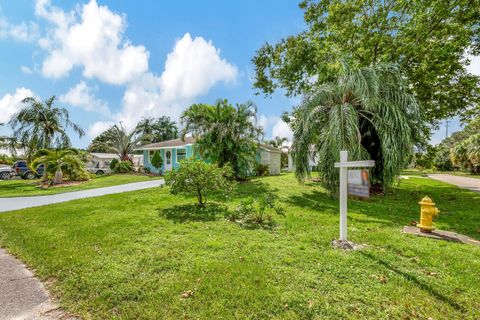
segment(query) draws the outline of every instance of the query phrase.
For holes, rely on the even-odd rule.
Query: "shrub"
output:
[[[148,174],[152,173],[151,172],[150,168],[146,167],[143,167],[143,172]]]
[[[231,168],[227,166],[220,168],[214,164],[209,164],[199,159],[189,158],[181,161],[178,169],[168,172],[165,177],[165,183],[171,187],[170,192],[173,194],[185,193],[183,194],[195,194],[197,197],[199,207],[205,207],[207,200],[207,194],[211,192],[218,191],[219,194],[225,196],[233,191],[235,184],[232,180],[233,172]]]
[[[268,176],[270,172],[269,170],[269,166],[267,165],[262,164],[258,163],[255,163],[254,170],[254,175],[257,176]]]
[[[112,159],[112,160],[109,165],[109,167],[114,173],[116,165],[120,162],[119,161],[117,158],[116,158]]]
[[[241,202],[234,212],[230,214],[229,219],[242,225],[248,227],[272,227],[275,223],[273,219],[273,214],[285,216],[284,209],[277,206],[273,195],[267,193],[255,199],[253,197],[249,197]]]
[[[13,165],[13,164],[15,161],[15,157],[6,155],[0,155],[0,164]]]
[[[163,160],[161,156],[160,157],[160,152],[157,150],[156,150],[153,155],[151,159],[151,163],[156,169],[160,171],[161,168],[163,164]]]
[[[129,173],[133,172],[133,166],[131,162],[129,161],[120,161],[115,165],[114,170],[115,173]]]
[[[85,169],[87,168],[80,168],[70,171],[68,171],[65,173],[69,181],[86,181],[90,180],[91,176],[91,174]]]

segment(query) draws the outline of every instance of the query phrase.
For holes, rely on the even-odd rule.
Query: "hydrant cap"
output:
[[[423,205],[434,206],[435,204],[429,196],[425,196],[419,203],[421,205]]]

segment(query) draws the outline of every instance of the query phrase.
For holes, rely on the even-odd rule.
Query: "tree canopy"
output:
[[[370,1],[358,0],[345,1],[339,0],[305,0],[300,4],[308,30],[286,38],[275,44],[266,43],[257,51],[253,60],[256,70],[254,86],[266,94],[271,94],[278,88],[284,88],[288,95],[306,94],[320,84],[334,80],[341,67],[340,60],[345,60],[353,67],[364,67],[379,63],[397,63],[409,80],[409,89],[424,108],[428,120],[433,121],[458,114],[466,116],[466,111],[479,105],[480,97],[480,78],[467,72],[466,67],[469,63],[466,54],[480,55],[480,2],[476,0],[457,0],[453,1],[431,0],[420,1],[400,0],[374,0]]]
[[[70,120],[68,109],[55,106],[55,95],[42,102],[32,97],[28,97],[23,100],[24,107],[17,113],[12,118],[9,123],[13,131],[13,140],[26,149],[27,155],[31,155],[37,150],[41,149],[60,148],[67,148],[71,146],[71,141],[66,129],[70,128],[81,137],[85,134],[81,127]]]
[[[259,137],[262,133],[262,128],[256,124],[256,114],[257,110],[254,102],[249,102],[242,104],[232,105],[226,100],[218,100],[215,105],[199,104],[194,104],[184,111],[181,117],[181,120],[184,127],[181,133],[183,137],[188,134],[192,134],[196,139],[195,149],[203,158],[208,159],[216,163],[221,167],[225,165],[230,164],[237,178],[245,178],[255,160],[256,151]]]
[[[136,134],[140,135],[140,140],[142,144],[147,144],[160,142],[177,138],[178,136],[178,130],[177,126],[175,122],[170,120],[170,117],[166,116],[162,116],[157,118],[145,118],[140,121],[137,125],[135,129]]]
[[[140,138],[136,134],[134,130],[129,132],[122,124],[118,124],[120,125],[115,125],[108,129],[101,138],[97,137],[92,143],[89,147],[89,151],[96,150],[105,150],[105,152],[111,152],[116,153],[119,157],[121,161],[131,161],[131,156],[135,151],[138,146],[140,146]]]
[[[372,183],[385,187],[391,184],[410,159],[414,143],[420,139],[420,131],[423,124],[416,98],[407,92],[407,84],[398,69],[391,65],[379,65],[357,69],[344,64],[336,80],[324,83],[305,97],[300,106],[295,109],[293,123],[294,137],[292,146],[297,177],[302,181],[309,173],[309,158],[312,153],[317,153],[319,172],[323,184],[331,191],[336,191],[338,183],[338,169],[334,167],[334,162],[338,161],[340,150],[349,150],[349,160],[375,159],[375,166],[372,170]]]

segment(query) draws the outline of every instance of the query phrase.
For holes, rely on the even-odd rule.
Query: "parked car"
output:
[[[43,174],[44,169],[44,165],[43,164],[38,166],[37,168],[37,172],[34,171],[30,168],[25,160],[18,160],[20,161],[16,161],[13,165],[13,169],[15,173],[16,176],[20,176],[21,178],[30,180],[36,178],[40,178]]]
[[[13,167],[7,166],[0,166],[0,180],[8,180],[13,176],[15,176],[15,171],[11,168]]]
[[[87,167],[87,171],[93,174],[100,175],[109,174],[111,173],[111,169],[108,167],[102,167],[96,166],[98,167]]]

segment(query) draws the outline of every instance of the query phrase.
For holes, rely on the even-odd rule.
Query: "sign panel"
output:
[[[356,196],[363,198],[369,198],[369,191],[370,187],[369,184],[369,171],[364,169],[362,170],[348,170],[348,179],[347,177],[348,185],[348,194]]]

